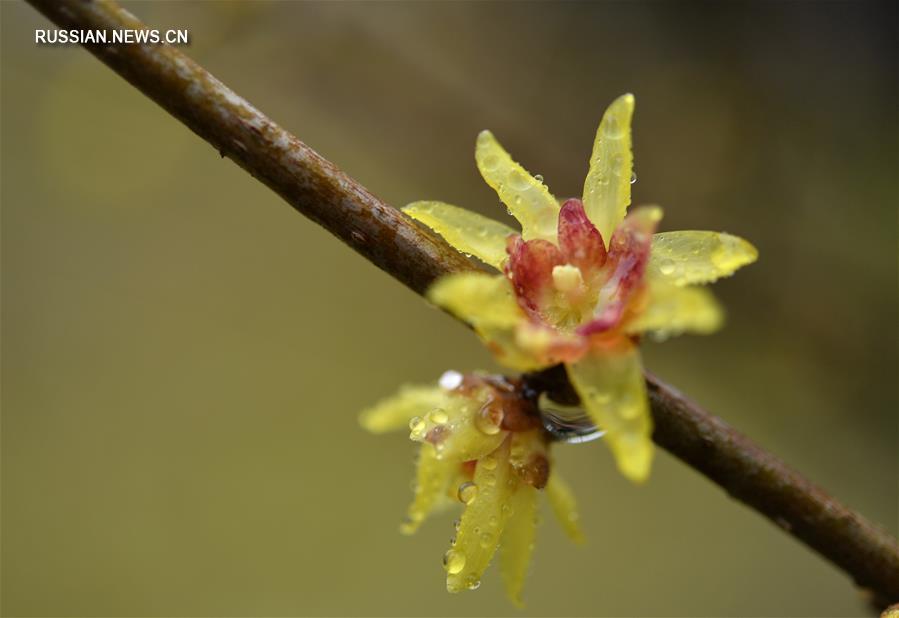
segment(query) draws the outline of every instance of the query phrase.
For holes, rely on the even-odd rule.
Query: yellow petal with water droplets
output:
[[[489,131],[482,131],[477,138],[475,155],[477,166],[486,183],[496,191],[500,199],[522,226],[522,235],[525,240],[540,238],[556,242],[560,206],[544,184],[532,176],[506,152]]]
[[[476,467],[473,482],[476,488],[474,496],[466,506],[461,519],[455,543],[446,554],[444,561],[447,572],[447,591],[452,592],[476,588],[496,550],[503,530],[511,496],[517,485],[509,460],[509,440],[505,440],[501,446],[489,456],[493,460],[486,466],[482,460]]]
[[[485,273],[458,273],[441,278],[428,290],[427,297],[432,302],[472,325],[478,334],[500,363],[515,370],[526,371],[537,369],[546,365],[520,341],[518,324],[527,324],[527,319],[514,297],[510,282],[502,275],[489,275]]]
[[[447,486],[455,476],[459,464],[438,460],[434,447],[429,444],[423,444],[420,449],[417,465],[415,491],[414,498],[407,511],[407,519],[401,526],[401,533],[406,534],[413,534],[429,514],[447,501],[446,494]]]
[[[514,297],[511,285],[504,275],[491,275],[484,273],[459,273],[443,277],[430,287],[427,293],[428,300],[447,310],[476,328],[487,327],[512,327],[524,316]]]
[[[500,561],[502,575],[507,595],[516,606],[523,607],[522,597],[521,593],[531,560],[536,532],[536,522],[537,490],[528,484],[520,483],[509,501],[510,512],[503,531],[500,549]]]
[[[450,396],[446,390],[436,386],[405,385],[401,388],[398,393],[380,401],[360,414],[359,422],[368,431],[378,434],[407,428],[411,419],[416,416],[421,416],[434,409],[445,406]]]
[[[604,440],[611,449],[622,474],[634,482],[643,482],[648,478],[653,452],[651,437],[652,426],[644,377],[637,347],[629,340],[623,338],[612,346],[591,350],[582,360],[567,366],[569,377],[589,415],[599,428],[607,432]]]
[[[665,279],[679,285],[707,283],[732,274],[738,269],[755,261],[758,256],[758,251],[751,243],[739,237],[728,234],[708,231],[673,231],[654,234],[653,238],[651,258],[647,269],[647,276]]]
[[[431,411],[410,423],[410,437],[413,441],[434,444],[436,459],[459,463],[479,459],[496,449],[505,438],[506,432],[498,431],[487,433],[481,429],[476,419],[482,407],[488,401],[489,393],[485,388],[473,393],[451,393],[444,406]]]
[[[663,280],[651,278],[648,282],[644,308],[631,320],[625,326],[626,332],[634,334],[650,331],[662,338],[686,332],[708,334],[719,329],[723,323],[724,313],[720,304],[707,289],[694,286],[678,286]]]
[[[599,230],[607,247],[614,230],[622,220],[631,201],[631,182],[633,166],[631,131],[631,123],[634,107],[634,97],[630,94],[625,94],[614,101],[605,112],[597,131],[583,193],[583,201],[587,216]]]
[[[506,240],[508,236],[518,233],[510,227],[474,212],[438,201],[419,201],[408,205],[403,210],[407,215],[431,228],[443,237],[448,243],[461,252],[473,256],[494,267],[501,270],[508,256],[506,252]]]
[[[575,497],[570,487],[557,472],[552,470],[545,490],[551,507],[558,522],[568,537],[576,543],[583,543],[585,539],[579,523],[579,514]]]

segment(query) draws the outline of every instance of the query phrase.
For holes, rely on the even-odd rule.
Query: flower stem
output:
[[[438,276],[475,267],[433,233],[413,223],[260,112],[180,51],[167,45],[85,44],[86,49],[226,156],[281,196],[287,203],[340,238],[373,263],[421,295]],[[899,600],[899,545],[889,533],[864,519],[716,417],[708,413],[653,376],[647,375],[655,428],[654,441],[725,489],[731,496],[758,511],[848,573],[858,585],[871,591],[879,603]],[[101,29],[146,28],[140,21],[110,0],[28,0],[33,6],[62,28]],[[561,398],[571,390],[562,372],[556,368],[528,377],[531,388],[543,389]]]

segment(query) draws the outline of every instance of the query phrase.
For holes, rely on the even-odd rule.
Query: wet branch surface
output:
[[[85,44],[86,49],[218,150],[282,197],[288,204],[344,241],[365,258],[421,295],[440,275],[475,268],[464,256],[381,200],[240,97],[183,53],[168,45]],[[845,571],[882,606],[899,600],[899,546],[893,536],[834,499],[781,461],[653,375],[646,374],[655,429],[652,440],[677,457]],[[62,28],[99,29],[146,28],[139,20],[113,2],[105,0],[28,0],[33,6]],[[524,377],[528,388],[546,393],[558,402],[577,402],[561,366]]]

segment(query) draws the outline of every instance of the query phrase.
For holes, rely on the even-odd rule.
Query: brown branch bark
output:
[[[168,45],[84,45],[93,54],[202,138],[281,196],[289,204],[339,237],[364,257],[420,294],[433,280],[444,274],[473,268],[470,262],[432,233],[421,228],[375,196],[240,97],[181,52]],[[728,425],[653,376],[647,375],[655,427],[654,441],[725,489],[730,495],[764,515],[849,574],[859,586],[871,591],[882,602],[899,600],[899,547],[894,537],[845,506]],[[107,30],[146,27],[135,17],[109,0],[28,0],[35,7],[62,28]],[[526,377],[531,388],[544,390],[558,400],[573,399],[573,393],[560,367]]]

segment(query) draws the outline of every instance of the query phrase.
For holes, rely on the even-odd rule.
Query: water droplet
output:
[[[458,531],[461,523],[461,520],[458,518],[453,521],[453,526],[456,531]]]
[[[496,169],[499,165],[499,158],[495,155],[489,155],[483,159],[483,165],[484,169],[488,171],[492,171]]]
[[[448,420],[448,416],[446,412],[442,409],[439,408],[432,411],[428,414],[428,419],[435,424],[440,425],[445,424]]]
[[[446,570],[450,575],[460,573],[464,568],[466,560],[465,555],[455,550],[451,549],[444,554],[443,563]]]
[[[492,544],[494,540],[494,536],[488,532],[484,532],[479,537],[481,548],[489,548]]]
[[[661,263],[659,267],[660,271],[663,275],[670,275],[674,273],[676,269],[676,263],[671,259],[664,259]]]
[[[527,177],[524,174],[517,170],[513,170],[508,177],[509,184],[510,184],[512,189],[519,190],[523,190],[527,189],[529,185]]]
[[[476,590],[480,585],[480,581],[474,575],[470,575],[466,580],[466,587],[470,590]]]
[[[469,481],[462,484],[458,490],[458,499],[462,502],[467,505],[471,504],[475,499],[477,497],[478,489],[477,485],[473,482]]]
[[[424,420],[420,417],[416,416],[410,420],[409,425],[410,430],[414,433],[423,430],[425,425]]]
[[[438,382],[443,389],[452,390],[456,388],[462,384],[464,377],[460,372],[452,370],[448,370],[441,375]]]
[[[633,184],[637,181],[637,176],[635,172],[632,172],[630,183]]]
[[[488,455],[479,461],[478,465],[482,466],[484,469],[490,471],[495,469],[497,465],[496,459],[492,455]]]
[[[534,177],[538,182],[543,183],[544,179],[543,175],[539,174],[536,174]]]
[[[485,433],[489,436],[493,436],[499,433],[501,428],[500,426],[503,421],[503,411],[502,406],[497,405],[492,399],[483,405],[474,418],[474,424],[481,433]],[[488,468],[488,470],[492,470],[493,468]],[[494,467],[496,463],[494,460]]]

